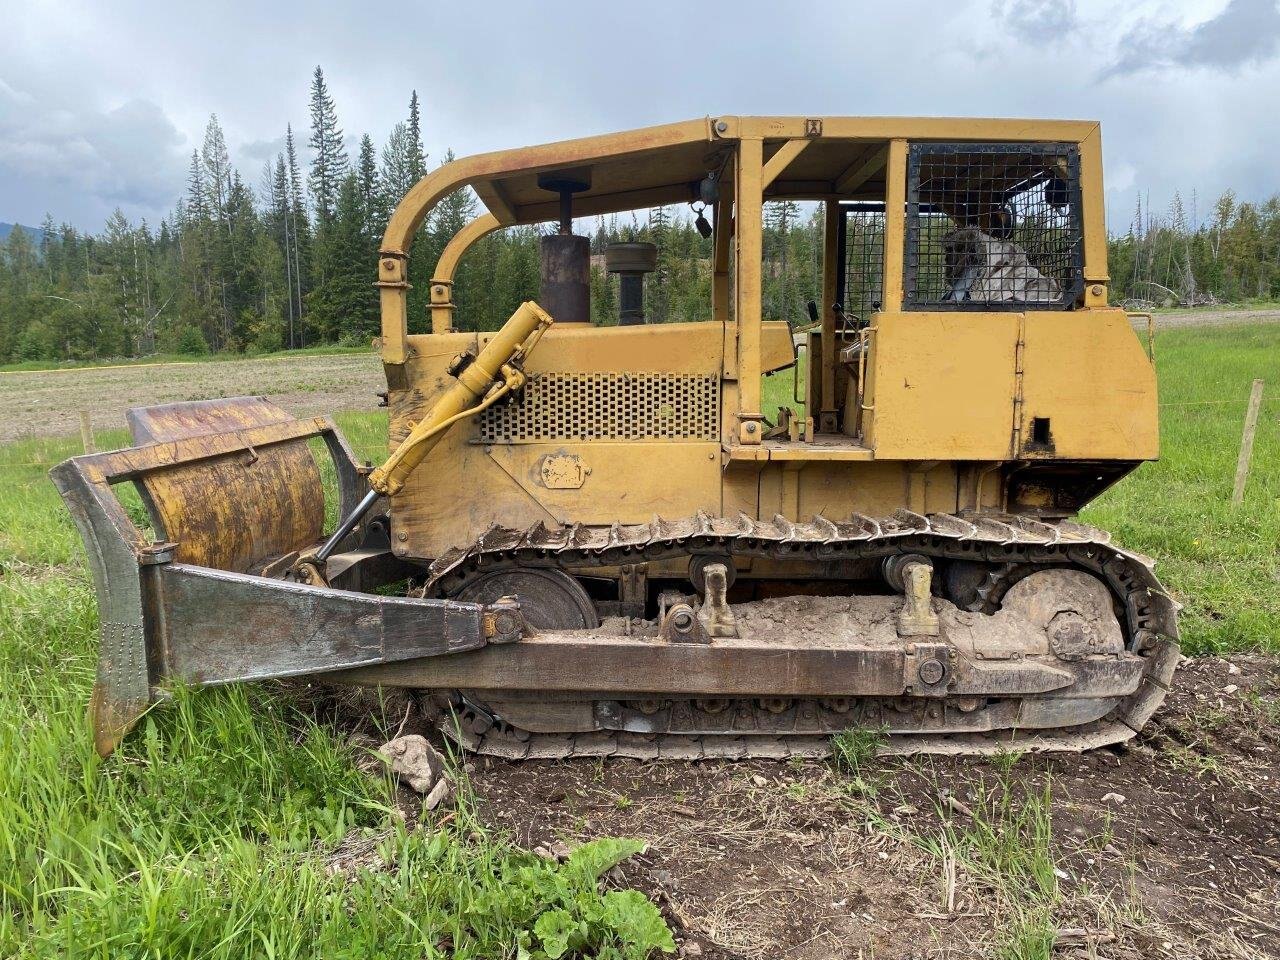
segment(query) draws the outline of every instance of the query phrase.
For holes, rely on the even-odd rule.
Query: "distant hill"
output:
[[[6,241],[11,233],[15,228],[19,228],[25,231],[30,237],[34,245],[39,246],[43,237],[43,231],[39,228],[30,227],[17,225],[5,222],[0,222],[0,242]]]

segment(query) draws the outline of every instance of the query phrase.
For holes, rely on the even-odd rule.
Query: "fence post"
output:
[[[1263,379],[1253,379],[1252,387],[1245,419],[1243,436],[1236,470],[1232,502],[1232,506],[1238,506],[1242,503],[1249,471],[1263,391]]]
[[[83,452],[87,454],[96,452],[96,445],[93,433],[89,411],[85,410],[79,410],[80,430],[83,448]]]

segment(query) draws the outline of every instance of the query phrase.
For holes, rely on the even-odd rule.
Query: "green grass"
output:
[[[207,958],[549,958],[584,955],[632,960],[674,950],[670,932],[653,904],[637,891],[600,890],[597,876],[637,849],[633,841],[600,839],[558,865],[521,850],[477,819],[463,777],[460,805],[448,821],[408,827],[394,812],[392,785],[358,771],[352,747],[280,688],[257,686],[177,692],[172,703],[152,711],[112,757],[102,761],[92,750],[85,709],[95,672],[98,617],[82,546],[46,474],[49,465],[77,452],[77,439],[24,441],[0,447],[0,654],[5,673],[0,695],[0,957]],[[385,446],[385,417],[340,417],[360,453],[376,456]],[[361,869],[332,869],[344,841],[369,848]],[[142,520],[141,504],[131,490],[121,497],[135,519]],[[122,430],[99,437],[104,446],[124,444]]]
[[[876,758],[878,748],[886,741],[886,731],[882,728],[855,727],[840,732],[831,737],[833,759],[837,767],[856,777]]]
[[[1158,336],[1157,353],[1161,402],[1161,460],[1144,465],[1085,510],[1081,519],[1111,531],[1117,543],[1158,559],[1157,573],[1185,608],[1181,615],[1184,649],[1189,653],[1255,649],[1280,650],[1280,324],[1171,330]],[[1248,396],[1253,378],[1263,378],[1266,385],[1253,456],[1253,465],[1243,505],[1233,509],[1230,501]]]
[[[1000,960],[1050,960],[1057,935],[1052,913],[1060,895],[1052,845],[1052,787],[1047,781],[1041,790],[1032,789],[1012,775],[1012,762],[998,764],[994,784],[982,778],[968,796],[955,804],[939,803],[940,828],[933,834],[909,837],[940,861],[948,887],[947,898],[953,899],[958,876],[989,891],[1001,908],[993,955]]]

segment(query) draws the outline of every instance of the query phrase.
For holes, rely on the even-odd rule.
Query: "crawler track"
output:
[[[984,704],[990,729],[973,729],[978,720],[945,709],[928,723],[924,705],[865,698],[835,707],[824,701],[795,701],[775,723],[720,724],[720,731],[642,733],[605,729],[582,733],[532,733],[511,725],[477,701],[456,695],[441,722],[442,730],[472,752],[515,758],[626,757],[679,759],[812,756],[828,753],[830,730],[873,723],[888,730],[888,753],[987,753],[1005,749],[1078,751],[1127,740],[1140,730],[1167,694],[1178,659],[1176,604],[1159,584],[1149,560],[1111,544],[1107,533],[1069,521],[1050,524],[1020,517],[924,515],[901,511],[886,519],[857,515],[840,521],[817,517],[807,523],[699,516],[637,525],[534,527],[524,531],[493,527],[470,547],[449,552],[434,563],[424,593],[447,596],[479,571],[501,564],[580,570],[701,554],[770,558],[824,564],[915,552],[939,560],[968,560],[988,565],[994,574],[973,599],[972,609],[988,611],[1000,599],[991,592],[1002,571],[1073,567],[1104,581],[1114,596],[1128,650],[1143,657],[1148,665],[1139,688],[1100,720],[1060,729],[1019,730],[1006,719],[1016,715],[1016,698]],[[682,715],[686,729],[715,726],[695,701],[668,700],[655,707],[666,716]],[[741,716],[751,702],[734,700],[731,705]]]

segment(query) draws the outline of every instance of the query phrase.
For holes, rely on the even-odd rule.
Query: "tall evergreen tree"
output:
[[[184,214],[186,220],[202,220],[208,217],[209,211],[204,169],[198,151],[193,149],[188,175],[188,187]]]
[[[415,90],[410,99],[408,120],[394,125],[381,154],[381,165],[380,176],[383,204],[389,214],[414,184],[425,175],[427,157],[423,147],[420,111],[418,97]]]
[[[207,123],[200,159],[206,196],[206,206],[212,219],[222,225],[226,224],[226,210],[232,179],[232,168],[224,134],[215,113]]]
[[[60,269],[60,254],[54,222],[51,214],[47,212],[41,226],[40,254],[45,269],[47,282],[52,286],[55,282]]]
[[[274,167],[264,172],[264,179],[269,186],[266,192],[268,225],[280,254],[278,268],[283,275],[283,317],[285,324],[282,334],[283,345],[290,348],[294,346],[295,327],[299,319],[295,309],[295,292],[289,178],[284,153],[277,155]]]
[[[292,260],[293,299],[296,324],[295,334],[290,335],[289,348],[306,346],[305,295],[310,290],[311,264],[310,224],[303,194],[302,178],[291,127],[289,123],[286,128],[285,153],[289,185],[288,218],[291,250],[286,249],[286,257]]]
[[[361,140],[357,168],[357,182],[359,196],[369,236],[380,234],[384,216],[376,153],[371,137],[366,133]]]
[[[410,186],[426,174],[426,154],[424,148],[422,136],[419,99],[415,89],[411,94],[407,131]]]
[[[309,144],[313,152],[309,183],[313,198],[318,225],[322,229],[328,226],[334,216],[338,191],[349,170],[349,160],[343,141],[343,133],[338,121],[335,104],[329,92],[321,67],[316,66],[313,77],[310,103],[311,135]]]
[[[310,296],[312,320],[327,343],[342,340],[358,342],[374,335],[377,321],[373,260],[366,256],[367,248],[358,181],[354,174],[349,174],[341,183],[332,221],[323,242],[318,247],[320,281]]]

